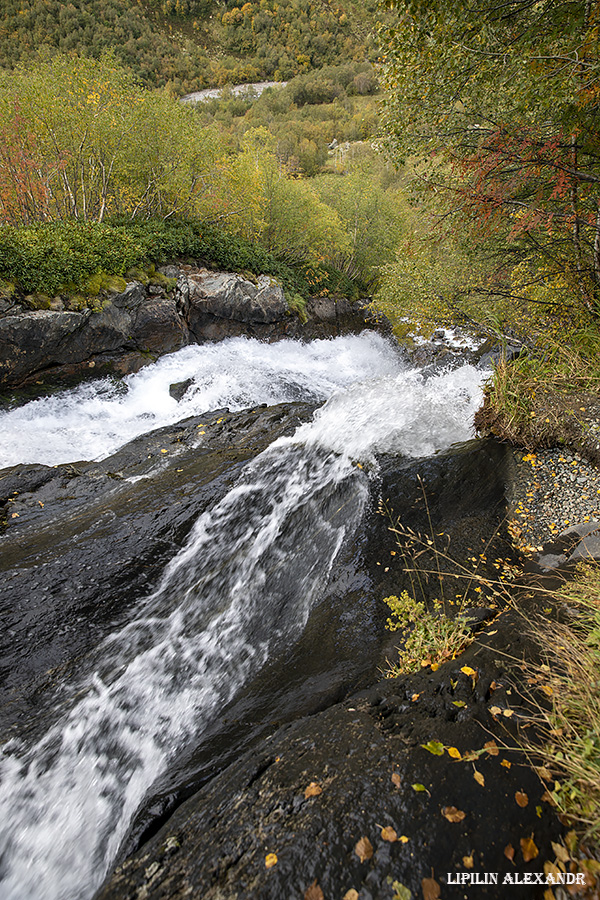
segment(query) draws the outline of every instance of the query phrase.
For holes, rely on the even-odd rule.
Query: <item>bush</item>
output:
[[[125,224],[117,220],[110,223],[96,224],[64,223],[44,224],[19,228],[8,226],[0,227],[0,281],[10,283],[22,294],[40,293],[54,295],[63,292],[93,292],[116,283],[108,276],[123,276],[131,270],[144,269],[176,259],[192,259],[216,269],[274,275],[291,295],[298,294],[303,297],[316,293],[340,293],[353,298],[360,295],[362,285],[332,266],[309,264],[303,259],[290,257],[286,259],[206,221],[148,221]]]

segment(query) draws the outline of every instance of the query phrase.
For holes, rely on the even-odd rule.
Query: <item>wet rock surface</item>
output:
[[[137,600],[152,590],[168,560],[178,551],[201,511],[218,501],[229,489],[244,463],[260,452],[276,437],[293,432],[300,422],[312,416],[313,405],[294,403],[230,414],[226,409],[196,417],[138,438],[103,462],[66,464],[57,466],[23,465],[0,470],[0,511],[4,524],[0,536],[0,599],[2,621],[0,731],[5,737],[11,729],[21,730],[40,716],[39,705],[57,682],[69,679],[73,671],[85,663],[85,655],[116,625]]]
[[[464,858],[473,859],[473,872],[539,872],[561,827],[542,797],[545,789],[522,755],[503,748],[515,746],[513,724],[523,715],[512,666],[532,654],[520,614],[484,605],[477,593],[467,594],[477,640],[460,659],[415,675],[373,684],[398,641],[385,631],[386,610],[381,597],[415,585],[405,561],[418,543],[422,573],[431,568],[429,539],[442,547],[447,572],[471,554],[508,555],[510,545],[502,529],[509,450],[493,440],[468,442],[426,459],[381,458],[372,476],[374,503],[361,528],[336,560],[327,585],[297,646],[265,668],[232,704],[221,709],[205,742],[171,770],[135,824],[118,868],[97,896],[101,898],[302,898],[315,880],[327,899],[355,890],[361,900],[392,900],[400,883],[420,897],[422,878],[435,878],[446,897],[464,897],[464,889],[447,884],[448,873],[466,872]],[[182,546],[195,519],[228,491],[246,461],[313,414],[311,404],[283,404],[234,413],[218,410],[139,437],[103,462],[55,466],[21,465],[0,472],[0,493],[5,526],[0,537],[4,683],[0,713],[0,734],[28,736],[47,722],[57,687],[79,672],[96,646],[156,584],[164,565]],[[524,863],[520,841],[533,839],[540,857]],[[439,757],[422,748],[429,741],[441,742],[445,749]],[[533,897],[532,887],[511,887],[511,896]],[[398,522],[406,539],[406,558],[398,550]],[[497,888],[480,886],[482,896],[498,897]],[[514,867],[504,853],[509,843],[516,850]],[[382,828],[393,828],[398,840],[384,840]],[[465,815],[458,822],[447,819],[452,807]],[[516,791],[528,795],[525,808],[515,800]],[[446,748],[455,747],[464,759],[451,758]],[[278,861],[268,869],[264,861],[272,852]],[[438,596],[437,577],[426,594]],[[484,749],[493,737],[500,750]]]

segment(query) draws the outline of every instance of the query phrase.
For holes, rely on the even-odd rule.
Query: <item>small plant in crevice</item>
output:
[[[306,300],[298,293],[294,293],[290,294],[286,294],[286,298],[290,311],[298,316],[301,322],[304,324],[308,321],[308,315],[306,309]]]
[[[445,615],[440,601],[435,601],[433,614],[426,609],[425,603],[416,600],[403,590],[399,596],[392,595],[383,599],[392,612],[387,621],[387,628],[392,632],[401,630],[409,634],[404,638],[397,663],[390,663],[386,674],[391,677],[418,671],[426,664],[436,668],[442,663],[459,655],[474,639],[464,616],[460,615],[452,620]]]
[[[472,550],[450,553],[450,535],[435,531],[424,486],[419,478],[428,533],[421,534],[402,523],[385,504],[380,503],[379,512],[390,520],[389,530],[395,537],[397,549],[391,554],[402,559],[401,578],[409,583],[400,592],[383,599],[392,612],[387,621],[387,630],[404,632],[397,663],[388,662],[387,676],[391,677],[416,671],[429,664],[436,670],[443,662],[455,658],[473,642],[476,625],[474,607],[486,607],[488,619],[510,602],[506,586],[515,576],[514,559],[499,550],[502,522],[498,524],[482,546],[482,551]]]

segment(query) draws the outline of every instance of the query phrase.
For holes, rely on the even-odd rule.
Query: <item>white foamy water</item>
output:
[[[398,353],[390,343],[372,331],[330,340],[320,340],[305,344],[289,340],[268,344],[242,337],[229,339],[217,344],[191,345],[165,357],[119,382],[103,379],[87,383],[77,388],[34,401],[12,411],[0,413],[0,467],[29,462],[38,462],[51,465],[85,459],[92,460],[104,458],[132,439],[153,429],[172,424],[185,417],[224,407],[234,411],[263,403],[272,404],[297,400],[323,402],[336,391],[358,381],[395,372],[398,368]],[[170,384],[193,379],[193,383],[179,403],[169,395]]]
[[[415,456],[429,454],[472,436],[471,418],[481,399],[481,373],[469,366],[424,380],[417,371],[402,371],[393,347],[373,334],[303,345],[286,342],[269,346],[238,338],[212,347],[187,348],[132,377],[128,394],[91,395],[91,386],[63,396],[53,408],[77,434],[85,432],[78,413],[90,427],[101,409],[114,434],[119,424],[139,435],[144,421],[152,427],[214,406],[245,406],[287,399],[328,399],[312,422],[301,426],[293,437],[281,439],[246,466],[242,477],[219,504],[199,518],[184,549],[170,563],[157,590],[138,607],[129,623],[100,644],[90,669],[72,688],[72,697],[57,696],[67,711],[38,742],[26,747],[14,741],[0,752],[0,896],[5,900],[39,900],[42,884],[44,900],[89,900],[112,865],[134,819],[175,759],[197,745],[208,725],[247,680],[300,636],[312,607],[319,599],[341,545],[354,533],[368,498],[368,478],[353,462],[372,459],[375,452],[400,452]],[[179,405],[167,396],[170,382],[194,377],[194,388]],[[152,416],[139,422],[140,410]]]

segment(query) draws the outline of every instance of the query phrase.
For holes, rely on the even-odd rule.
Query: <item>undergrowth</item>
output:
[[[191,259],[218,270],[274,275],[290,295],[302,299],[314,294],[339,294],[354,299],[364,295],[367,289],[360,279],[325,261],[318,265],[293,255],[284,256],[267,250],[210,222],[197,220],[128,222],[115,220],[109,223],[87,224],[68,222],[50,223],[18,228],[7,225],[0,229],[0,282],[23,295],[42,293],[50,296],[95,288],[98,281],[123,277],[129,270],[144,269],[178,259]]]
[[[600,856],[600,566],[588,563],[579,566],[575,578],[558,590],[556,596],[568,618],[568,624],[543,622],[535,627],[536,636],[544,649],[545,661],[538,669],[537,682],[542,680],[544,693],[551,699],[537,707],[537,732],[542,738],[542,748],[537,743],[526,748],[543,759],[545,766],[553,776],[549,792],[558,809],[578,826],[584,845],[596,857]]]
[[[565,332],[561,341],[556,338],[546,338],[543,347],[523,352],[514,360],[502,360],[496,366],[491,380],[486,387],[484,404],[475,417],[475,424],[479,430],[523,446],[530,450],[557,445],[567,442],[586,419],[589,405],[600,402],[600,333],[595,325],[576,331]]]

